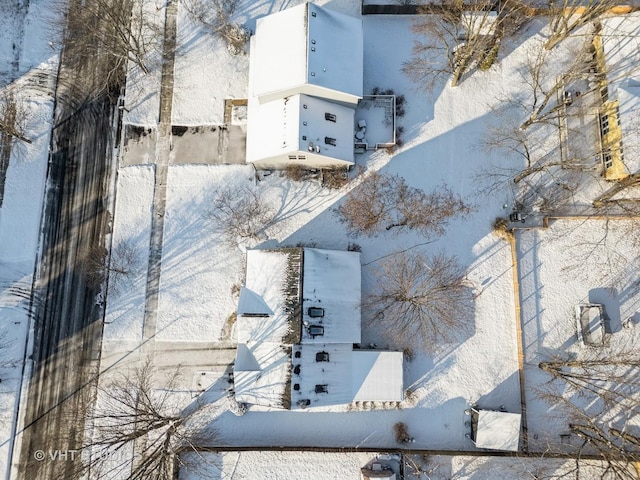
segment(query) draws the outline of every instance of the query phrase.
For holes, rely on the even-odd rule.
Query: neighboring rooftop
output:
[[[262,18],[257,21],[256,31],[251,47],[251,67],[252,85],[250,96],[259,97],[261,102],[283,97],[295,93],[305,93],[319,95],[321,91],[331,90],[339,92],[346,102],[350,96],[353,104],[363,94],[363,37],[361,20],[323,8],[311,3],[305,3]]]
[[[234,369],[236,399],[240,402],[279,408],[302,408],[350,403],[356,401],[401,401],[403,397],[403,352],[353,349],[361,340],[361,277],[360,254],[356,252],[303,248],[267,251],[253,250],[248,252],[246,286],[241,289],[237,318],[238,348]]]

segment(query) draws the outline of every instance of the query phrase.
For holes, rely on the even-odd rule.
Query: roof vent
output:
[[[312,318],[324,317],[324,308],[316,307],[309,307],[308,310],[308,315]]]
[[[309,334],[312,338],[318,336],[323,336],[324,334],[324,327],[321,325],[310,325],[308,329]]]

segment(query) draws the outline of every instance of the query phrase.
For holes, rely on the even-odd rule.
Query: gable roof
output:
[[[279,92],[284,92],[305,85],[309,85],[347,93],[361,98],[363,90],[363,37],[361,20],[308,3],[303,4],[269,15],[258,20],[254,37],[251,47],[251,63],[252,89],[249,96],[261,97]]]
[[[472,412],[477,416],[477,422],[475,440],[476,447],[495,450],[518,451],[521,419],[521,415],[516,413],[511,413],[487,410],[480,410]]]

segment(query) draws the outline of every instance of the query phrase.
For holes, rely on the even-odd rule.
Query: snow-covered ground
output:
[[[346,452],[336,453],[303,451],[292,452],[227,451],[185,455],[185,467],[179,475],[179,480],[202,480],[214,478],[240,478],[244,480],[257,479],[281,480],[298,479],[331,480],[339,479],[361,480],[361,468],[370,466],[373,461],[386,466],[390,455],[359,452]],[[575,461],[565,459],[501,457],[480,457],[456,455],[449,456],[439,455],[420,456],[410,454],[406,458],[404,470],[405,475],[414,474],[416,478],[434,480],[514,480],[535,478],[572,478],[570,473],[575,471]],[[614,478],[601,476],[603,467],[597,462],[582,461],[581,478]],[[421,470],[423,476],[417,476],[417,467]]]
[[[404,176],[410,185],[429,191],[443,182],[478,206],[471,218],[453,222],[446,236],[426,246],[423,238],[412,234],[355,239],[348,236],[333,210],[349,188],[357,188],[357,182],[338,192],[324,189],[314,182],[294,182],[276,173],[256,183],[252,167],[191,165],[169,166],[157,338],[163,342],[216,342],[221,338],[226,321],[236,308],[237,297],[231,294],[233,286],[239,284],[244,276],[243,251],[225,245],[210,214],[213,199],[222,188],[251,188],[261,192],[277,214],[275,223],[266,230],[267,239],[255,247],[268,248],[301,244],[342,250],[354,241],[362,247],[363,293],[366,297],[375,281],[373,268],[380,257],[401,249],[414,247],[429,253],[447,250],[468,266],[468,277],[475,290],[477,316],[471,332],[456,345],[443,345],[435,356],[429,356],[414,345],[415,358],[405,366],[405,383],[412,393],[401,409],[383,410],[372,404],[357,412],[346,406],[323,407],[316,412],[288,412],[254,408],[242,418],[223,411],[217,421],[225,442],[232,444],[343,445],[394,446],[392,425],[399,420],[407,422],[418,448],[473,449],[471,441],[467,439],[464,410],[474,402],[491,409],[504,405],[509,411],[520,411],[511,257],[508,244],[491,233],[491,223],[510,196],[476,199],[474,187],[474,168],[482,159],[472,146],[484,134],[483,118],[489,114],[496,92],[518,64],[513,56],[496,70],[481,74],[454,90],[447,87],[430,97],[416,90],[414,85],[399,72],[403,62],[410,57],[413,38],[409,33],[413,19],[405,17],[364,18],[365,22],[365,91],[391,88],[407,97],[407,114],[398,121],[405,126],[405,146],[392,157],[383,151],[361,157],[358,162],[367,168]],[[220,121],[209,102],[196,100],[211,88],[220,88],[239,77],[224,65],[216,65],[216,75],[232,75],[227,78],[210,77],[205,83],[189,76],[212,68],[206,55],[193,55],[190,61],[177,68],[174,102],[174,122],[188,125],[193,117],[201,121]],[[392,344],[364,312],[363,321],[363,342],[398,348],[406,346]],[[194,49],[213,40],[195,38],[187,26],[179,38],[190,39]],[[357,2],[343,2],[330,7],[353,14]],[[230,94],[222,92],[215,110],[222,109],[221,99],[243,94],[235,90]],[[177,58],[177,65],[195,51],[179,45],[185,56]],[[269,13],[255,8],[253,18]],[[180,115],[183,107],[191,117]],[[116,216],[115,231],[120,227]]]
[[[148,265],[154,179],[154,170],[151,165],[122,167],[118,173],[117,198],[114,219],[116,225],[112,238],[112,269],[123,268],[127,273],[119,276],[117,272],[110,275],[103,341],[142,341],[142,320],[144,315],[147,272]],[[122,255],[119,249],[124,253],[129,252],[133,255]],[[130,262],[123,263],[125,258],[131,258]]]
[[[623,220],[569,219],[552,221],[548,230],[526,230],[518,235],[519,270],[525,359],[525,375],[527,387],[527,413],[529,417],[529,431],[531,442],[542,448],[560,443],[559,435],[567,432],[571,414],[559,404],[550,405],[539,398],[539,392],[550,377],[538,368],[540,361],[551,361],[555,355],[577,359],[607,358],[623,352],[635,353],[640,337],[640,296],[637,273],[640,265],[637,247],[637,220]],[[583,346],[577,341],[574,307],[587,303],[603,304],[610,321],[611,333],[608,346],[600,347]],[[589,396],[581,400],[573,396],[579,406],[590,400]],[[611,409],[611,419],[622,412]]]
[[[414,358],[405,363],[404,380],[409,397],[395,410],[376,404],[322,407],[305,411],[287,411],[253,407],[241,418],[228,411],[225,396],[226,383],[219,365],[201,365],[183,375],[181,387],[193,388],[193,374],[207,370],[222,379],[203,396],[220,408],[210,421],[218,428],[219,440],[229,445],[356,446],[396,448],[392,425],[400,420],[407,424],[416,448],[472,450],[464,411],[470,404],[521,412],[516,327],[520,321],[515,304],[511,249],[508,243],[491,232],[494,218],[507,216],[514,205],[513,182],[507,179],[489,196],[477,195],[480,168],[521,167],[519,157],[486,152],[481,146],[503,98],[516,94],[527,95],[519,81],[527,56],[543,42],[544,20],[535,18],[515,39],[505,41],[499,61],[488,70],[476,72],[455,88],[443,84],[427,95],[400,72],[413,47],[412,18],[404,16],[364,16],[364,90],[392,89],[406,98],[406,114],[397,121],[403,128],[403,146],[392,154],[382,151],[364,154],[356,161],[361,168],[403,176],[409,185],[428,192],[444,182],[476,207],[467,219],[452,221],[445,235],[430,242],[413,233],[352,238],[334,213],[347,191],[358,187],[357,179],[341,190],[326,190],[313,181],[294,182],[276,172],[268,176],[256,175],[251,166],[191,165],[179,158],[169,166],[156,344],[157,361],[170,367],[166,349],[171,346],[173,356],[183,345],[201,343],[213,359],[212,343],[234,341],[233,316],[237,302],[237,289],[244,276],[244,249],[229,246],[211,213],[213,201],[223,188],[258,191],[277,214],[255,249],[301,245],[344,250],[355,241],[361,248],[363,296],[371,293],[375,283],[374,267],[381,258],[403,249],[454,254],[467,268],[467,278],[474,291],[476,317],[472,329],[455,344],[440,345],[435,354],[428,354],[413,344]],[[573,347],[573,323],[557,324],[557,317],[565,318],[578,300],[589,296],[588,289],[603,287],[566,269],[578,223],[568,220],[562,232],[534,230],[521,233],[518,244],[527,365],[542,354]],[[225,98],[246,98],[247,58],[230,56],[223,43],[198,29],[180,9],[178,20],[178,47],[172,123],[179,125],[222,124]],[[513,478],[514,463],[503,460],[461,458],[446,466],[460,478]],[[251,29],[259,17],[301,2],[242,3],[235,16]],[[548,406],[528,397],[532,404],[529,413],[529,432],[557,436],[558,424],[545,414]],[[401,349],[410,345],[396,345],[363,310],[362,343]],[[123,236],[118,230],[140,222],[141,205],[122,201],[115,218],[114,236]],[[157,110],[133,107],[125,122],[156,126]],[[550,52],[549,65],[565,65],[573,50],[570,40]],[[123,305],[131,314],[122,318],[121,332],[140,329],[143,311]],[[325,3],[331,8],[357,16],[361,2],[344,0]],[[120,182],[117,196],[132,195],[143,186],[136,182]],[[585,229],[586,239],[599,235],[598,226]],[[636,300],[630,299],[622,315],[632,315]],[[139,98],[151,98],[157,91],[138,91]],[[130,306],[142,301],[142,292],[136,292]],[[493,465],[499,465],[500,475],[491,476]],[[524,373],[537,380],[529,365]],[[138,81],[137,85],[148,89],[152,84]]]
[[[20,399],[24,369],[30,367],[23,362],[29,347],[27,343],[30,328],[29,301],[37,253],[48,157],[48,151],[53,112],[53,79],[57,70],[57,56],[50,43],[51,1],[31,1],[24,15],[15,13],[15,3],[1,1],[2,14],[0,32],[0,95],[12,94],[25,116],[25,135],[32,143],[17,142],[13,147],[5,182],[4,199],[0,208],[0,380],[0,476],[4,476],[9,467],[18,412],[18,400],[24,405],[24,398]]]

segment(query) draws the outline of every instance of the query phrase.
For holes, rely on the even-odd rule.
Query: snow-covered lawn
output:
[[[111,274],[110,278],[105,318],[104,341],[142,341],[142,325],[145,307],[147,272],[148,266],[154,179],[154,170],[152,165],[121,167],[118,174],[117,197],[115,209],[112,242],[112,269],[125,267],[126,275]],[[122,265],[122,258],[118,258],[118,248],[123,248],[132,253],[132,262]]]
[[[233,317],[237,304],[237,292],[245,274],[244,246],[230,247],[211,212],[216,195],[225,188],[258,191],[276,214],[263,239],[250,247],[263,249],[300,245],[343,250],[354,243],[361,247],[363,297],[372,292],[376,281],[375,268],[379,260],[401,250],[454,254],[466,266],[468,281],[474,292],[475,319],[471,329],[453,344],[439,345],[434,355],[423,351],[419,345],[396,345],[363,308],[362,343],[400,349],[411,347],[415,357],[405,363],[404,381],[408,396],[396,410],[377,404],[326,406],[300,412],[253,407],[241,418],[228,411],[223,380],[205,396],[219,408],[212,421],[225,445],[353,446],[396,448],[393,423],[406,422],[416,448],[473,450],[464,410],[474,403],[483,408],[521,412],[516,327],[520,321],[515,303],[510,243],[491,233],[494,218],[507,216],[514,205],[513,181],[507,180],[488,196],[477,195],[480,168],[522,167],[520,158],[480,149],[503,98],[516,94],[528,95],[519,79],[528,55],[543,42],[544,20],[536,19],[514,39],[505,42],[499,62],[486,71],[477,71],[455,88],[443,84],[427,95],[400,72],[410,55],[415,37],[411,30],[413,18],[404,16],[364,16],[364,90],[389,89],[406,98],[406,114],[397,121],[403,128],[403,146],[391,154],[382,150],[357,157],[358,167],[402,176],[410,186],[429,192],[443,183],[475,206],[468,218],[453,221],[442,238],[426,239],[410,232],[397,235],[386,232],[376,237],[350,237],[334,212],[347,192],[358,187],[358,178],[339,190],[324,189],[315,181],[295,182],[277,172],[266,176],[249,166],[189,165],[188,160],[175,158],[168,175],[157,329],[157,360],[166,367],[168,355],[160,350],[172,346],[172,356],[182,343],[210,345],[235,341]],[[590,290],[611,287],[567,268],[576,237],[586,244],[601,233],[591,220],[554,222],[549,230],[528,230],[518,235],[518,249],[527,377],[534,385],[541,380],[535,366],[543,355],[574,349],[574,323],[570,314],[576,302],[589,297]],[[225,98],[246,98],[247,58],[230,56],[223,42],[204,33],[180,9],[178,20],[179,30],[172,123],[180,125],[221,124]],[[517,461],[448,457],[433,478],[514,478]],[[528,425],[530,435],[555,435],[564,427],[545,415],[548,407],[529,394]],[[242,3],[234,18],[251,29],[259,17],[300,2]],[[126,201],[116,217],[114,235],[118,238],[120,225],[137,225],[141,207]],[[562,44],[551,53],[550,65],[565,64],[574,47]],[[359,1],[324,2],[331,8],[358,16]],[[154,126],[158,116],[132,115],[124,120]],[[122,331],[141,325],[144,312],[137,308]],[[120,182],[117,195],[132,195],[137,183]],[[635,312],[635,299],[619,307],[622,320]],[[192,385],[193,371],[184,375],[184,386]],[[149,91],[140,98],[150,98],[158,92]],[[603,268],[594,268],[585,273],[601,273]],[[612,240],[617,226],[609,225]],[[288,461],[278,457],[272,461],[279,464]]]
[[[0,477],[8,471],[16,426],[20,391],[24,388],[23,377],[28,378],[30,366],[23,363],[29,348],[28,341],[30,328],[29,301],[38,246],[53,109],[51,81],[57,70],[57,58],[49,43],[50,1],[31,2],[24,16],[15,14],[15,3],[1,2],[3,12],[0,29],[0,95],[11,92],[25,116],[25,135],[32,143],[17,142],[13,147],[5,181],[4,197],[0,211],[0,380]],[[43,82],[33,81],[30,70],[34,68],[42,75]],[[19,60],[17,64],[11,64],[15,59]],[[25,398],[19,400],[23,406]]]
[[[309,451],[291,452],[227,451],[185,455],[185,468],[180,471],[179,480],[202,480],[214,478],[228,478],[284,480],[293,478],[321,480],[348,479],[361,479],[360,469],[375,462],[387,465],[388,454],[356,452],[313,452]],[[561,478],[565,474],[568,478],[572,478],[569,474],[575,470],[574,460],[501,457],[482,457],[455,455],[450,456],[438,455],[422,456],[409,454],[405,463],[405,476],[415,472],[415,467],[420,467],[423,473],[419,478],[425,478],[431,480],[507,480],[537,478]],[[599,478],[602,471],[594,461],[582,461],[581,474],[584,478]]]
[[[559,443],[559,435],[566,432],[571,418],[560,405],[549,405],[535,395],[550,377],[538,368],[539,361],[551,361],[556,354],[580,360],[597,355],[602,358],[610,357],[621,352],[635,352],[640,338],[640,293],[638,289],[638,271],[640,264],[637,247],[637,220],[566,219],[551,222],[548,230],[525,230],[518,235],[519,270],[525,356],[525,370],[530,440],[540,448]],[[612,332],[608,346],[600,347],[581,346],[577,339],[577,326],[574,313],[574,306],[585,303],[604,304]],[[589,397],[583,400],[577,399],[579,405],[587,401]],[[630,319],[626,327],[622,324]],[[619,413],[612,410],[611,415]]]
[[[250,166],[172,166],[169,170],[167,200],[157,330],[157,340],[176,341],[217,342],[227,319],[234,311],[237,298],[232,293],[232,287],[239,284],[243,274],[243,260],[240,250],[230,248],[225,244],[211,215],[213,200],[221,186],[251,184],[253,172]]]

